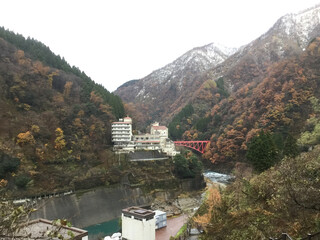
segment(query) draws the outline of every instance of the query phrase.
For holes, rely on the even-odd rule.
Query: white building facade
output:
[[[174,143],[168,137],[168,128],[164,126],[160,126],[158,122],[153,123],[151,126],[150,133],[145,134],[133,135],[132,132],[132,120],[130,117],[126,117],[123,119],[119,119],[119,122],[112,122],[112,141],[114,144],[114,150],[119,152],[121,151],[128,152],[138,150],[159,150],[163,152],[169,156],[174,156],[178,153],[175,149]]]
[[[166,212],[165,212],[158,210],[153,211],[155,212],[156,228],[157,229],[159,229],[167,226],[167,219]]]
[[[112,141],[114,144],[114,148],[120,148],[132,144],[132,120],[130,117],[126,117],[123,119],[119,119],[119,121],[117,122],[113,122],[111,126],[112,126]]]
[[[136,150],[161,150],[160,141],[160,137],[156,135],[148,134],[141,134],[137,135],[134,135],[134,139],[135,147]]]
[[[155,235],[156,221],[154,217],[155,213],[153,211],[144,209],[137,207],[131,207],[122,210],[122,240],[155,240]]]
[[[168,138],[168,128],[164,126],[160,126],[158,122],[156,122],[152,124],[151,127],[150,133],[153,135],[157,135],[161,137]]]

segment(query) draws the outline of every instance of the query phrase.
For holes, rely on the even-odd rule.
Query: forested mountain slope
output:
[[[207,127],[212,129],[211,144],[210,148],[206,153],[206,157],[211,159],[211,161],[241,158],[247,149],[248,144],[252,138],[261,130],[268,131],[279,135],[283,142],[289,136],[297,138],[303,129],[310,114],[312,114],[311,99],[320,97],[319,86],[319,40],[317,37],[301,55],[274,63],[266,72],[261,82],[252,82],[242,87],[225,99],[221,101],[213,107],[209,116],[210,122]]]
[[[296,137],[301,129],[307,116],[308,107],[310,107],[309,97],[318,95],[316,79],[318,73],[316,55],[311,49],[317,48],[317,40],[313,41],[315,36],[320,36],[319,25],[320,8],[316,7],[297,14],[287,15],[280,19],[275,24],[268,32],[241,49],[219,65],[208,70],[198,77],[199,81],[203,83],[194,93],[186,108],[174,117],[169,125],[169,131],[173,139],[200,140],[211,139],[211,145],[205,156],[213,161],[239,160],[244,158],[248,142],[262,129],[281,133],[282,137],[290,135]]]
[[[139,80],[129,81],[118,88],[114,93],[118,95],[127,103],[128,112],[130,112],[138,126],[138,127],[145,126],[152,121],[162,121],[164,124],[174,114],[181,110],[188,102],[192,97],[194,90],[198,88],[202,83],[196,77],[208,69],[221,63],[236,50],[230,49],[214,43],[204,46],[195,48],[184,54],[173,62],[160,69],[153,72],[144,78]]]
[[[319,219],[320,177],[320,93],[319,89],[320,81],[320,38],[316,38],[309,45],[304,52],[297,56],[273,64],[262,82],[242,87],[230,98],[213,109],[212,115],[221,114],[221,121],[227,122],[220,128],[219,133],[211,138],[211,147],[205,154],[214,162],[230,160],[236,158],[240,159],[246,157],[247,163],[237,163],[233,171],[236,180],[224,189],[210,189],[207,200],[200,209],[194,221],[205,230],[204,239],[258,239],[281,238],[281,233],[286,233],[295,239],[308,239],[309,233],[311,239],[317,239],[320,231]]]
[[[58,56],[54,55],[46,46],[34,40],[24,38],[7,31],[2,28],[0,34],[0,61],[0,178],[8,193],[23,193],[28,185],[28,195],[65,190],[69,188],[85,188],[99,185],[119,180],[110,178],[116,175],[111,175],[113,155],[110,150],[111,139],[110,128],[111,122],[124,115],[124,109],[120,98],[110,93],[101,86],[96,84],[82,72],[75,68],[71,68],[67,63]],[[47,62],[42,62],[43,58]]]
[[[208,124],[212,119],[211,113],[213,107],[248,84],[256,84],[262,81],[268,73],[273,64],[285,59],[300,55],[308,45],[315,37],[320,35],[320,7],[316,6],[296,14],[289,14],[279,19],[269,31],[247,45],[242,47],[236,52],[225,51],[226,58],[217,58],[221,61],[215,61],[211,64],[205,64],[205,58],[196,58],[186,57],[195,51],[198,55],[199,50],[208,54],[210,45],[192,50],[184,55],[176,61],[152,73],[143,79],[131,81],[118,88],[116,92],[126,103],[128,111],[138,122],[138,127],[146,126],[154,119],[170,125],[171,137],[175,139],[181,139],[184,132],[191,129],[200,131],[195,137],[203,140],[210,138],[213,133]],[[182,117],[184,111],[182,107],[186,107],[189,103],[192,107],[193,114]],[[183,61],[183,59],[192,59],[192,61]],[[217,121],[221,116],[215,116]],[[214,128],[218,126],[215,121]],[[190,132],[185,133],[190,137]],[[215,49],[216,53],[220,51]]]

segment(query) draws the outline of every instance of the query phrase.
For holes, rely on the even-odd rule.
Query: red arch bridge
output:
[[[184,146],[195,150],[203,154],[207,145],[210,142],[208,141],[174,141],[174,144],[177,146]]]

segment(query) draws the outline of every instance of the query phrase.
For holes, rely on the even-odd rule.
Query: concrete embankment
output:
[[[70,220],[74,226],[80,227],[80,228],[99,223],[113,219],[120,216],[123,208],[134,205],[144,205],[148,204],[152,201],[151,197],[144,194],[140,188],[128,188],[119,186],[112,188],[100,188],[79,194],[79,193],[61,197],[38,200],[36,206],[37,210],[31,216],[32,219],[38,218],[55,219],[64,218]]]
[[[197,190],[204,187],[204,183],[202,178],[197,179],[189,179],[181,180],[177,187],[173,189],[157,189],[157,191],[151,191],[152,193],[147,194],[139,188],[131,188],[128,186],[118,186],[110,188],[99,188],[81,193],[76,193],[69,195],[38,200],[35,207],[38,210],[31,214],[31,219],[39,218],[43,218],[52,220],[57,219],[68,219],[75,226],[81,228],[111,220],[120,216],[121,214],[121,210],[130,206],[136,206],[151,205],[155,199],[162,199],[164,202],[170,199],[173,200],[177,198],[180,193]]]

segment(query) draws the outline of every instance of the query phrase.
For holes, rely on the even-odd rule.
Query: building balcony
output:
[[[128,139],[112,139],[113,142],[129,142],[132,140]]]
[[[112,127],[129,127],[132,125],[130,124],[112,124]]]
[[[121,134],[119,135],[124,134],[131,134],[131,131],[112,131],[112,134],[114,135],[118,135]]]
[[[131,128],[129,127],[125,128],[121,127],[122,128],[118,127],[114,128],[116,127],[112,127],[112,130],[131,130]]]

